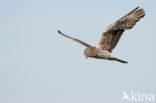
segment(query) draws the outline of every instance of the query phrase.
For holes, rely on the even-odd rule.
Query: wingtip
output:
[[[137,6],[136,9],[140,8],[141,7]]]
[[[61,33],[61,31],[59,30],[57,30],[60,35]]]
[[[137,6],[134,10],[131,11],[135,11],[139,9],[141,7]]]

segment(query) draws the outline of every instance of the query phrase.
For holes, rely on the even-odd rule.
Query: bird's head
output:
[[[84,51],[84,55],[87,57],[85,58],[92,57],[94,53],[94,49],[91,47],[86,48]]]

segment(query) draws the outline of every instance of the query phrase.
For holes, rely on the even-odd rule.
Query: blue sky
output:
[[[156,85],[155,81],[156,75],[156,60],[155,62],[156,54],[156,38],[155,31],[156,19],[155,7],[156,1],[154,0],[132,0],[128,1],[124,0],[96,0],[92,1],[88,0],[77,0],[79,1],[69,0],[64,1],[58,0],[1,0],[0,3],[0,49],[0,103],[117,103],[121,102],[122,90],[129,92],[133,90],[138,91],[152,93],[156,95]],[[104,29],[109,25],[136,7],[139,6],[146,11],[146,16],[132,29],[125,32],[117,46],[113,52],[114,56],[130,62],[127,64],[121,64],[121,63],[103,60],[91,59],[86,59],[83,54],[84,47],[61,36],[57,32],[58,29],[76,38],[83,40],[92,45],[96,45],[99,40]]]

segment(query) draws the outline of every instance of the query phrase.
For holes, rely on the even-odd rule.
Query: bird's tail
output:
[[[128,62],[114,57],[111,57],[107,59],[112,60],[113,60],[123,63],[128,63]]]

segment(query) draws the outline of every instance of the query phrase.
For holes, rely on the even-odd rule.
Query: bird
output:
[[[63,33],[59,30],[58,31],[59,34],[74,41],[86,47],[84,51],[84,55],[86,56],[87,59],[88,57],[91,58],[102,59],[114,61],[117,61],[121,63],[128,63],[127,61],[123,60],[120,59],[113,56],[112,57],[112,52],[113,50],[116,46],[125,30],[128,30],[134,27],[139,20],[145,16],[145,12],[144,9],[141,8],[140,9],[138,5],[137,7],[121,18],[119,19],[115,22],[110,25],[104,30],[100,39],[97,45],[96,46],[92,46],[89,44],[85,42],[80,40],[67,35]]]

